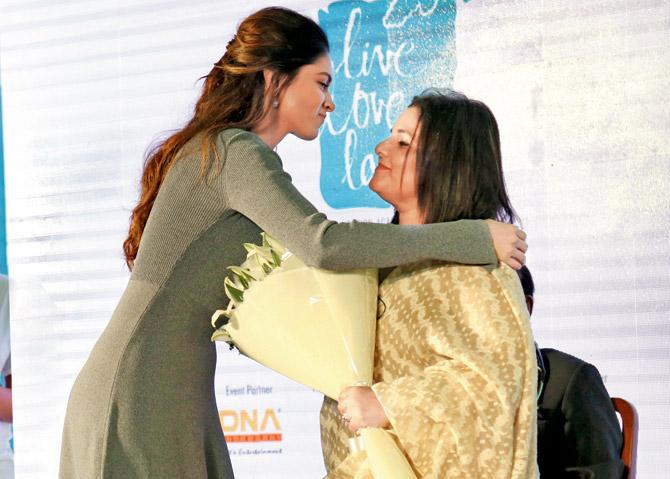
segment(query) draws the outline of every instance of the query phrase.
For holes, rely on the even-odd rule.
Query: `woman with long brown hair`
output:
[[[70,396],[63,437],[60,478],[231,478],[233,474],[217,412],[214,390],[216,354],[209,317],[227,302],[222,287],[227,267],[244,261],[243,242],[258,242],[261,229],[269,232],[308,264],[334,270],[388,266],[430,258],[481,264],[496,262],[496,256],[517,266],[524,261],[524,233],[507,224],[476,221],[414,227],[330,221],[297,192],[273,149],[289,132],[304,140],[314,140],[327,114],[335,108],[328,89],[332,76],[327,37],[315,22],[286,8],[266,8],[247,17],[206,79],[192,119],[148,155],[141,181],[141,199],[133,211],[124,250],[132,275],[114,314],[77,379]]]

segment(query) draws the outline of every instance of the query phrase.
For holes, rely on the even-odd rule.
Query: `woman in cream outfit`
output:
[[[326,398],[321,413],[323,454],[330,478],[371,478],[364,452],[348,453],[348,436],[362,427],[387,427],[393,432],[418,478],[536,478],[536,363],[532,336],[522,290],[515,271],[504,265],[494,268],[425,261],[395,268],[380,285],[377,336],[373,387],[350,387],[341,392],[339,404]],[[457,93],[428,92],[416,98],[398,119],[389,138],[378,145],[379,165],[369,186],[396,209],[395,223],[420,224],[454,220],[495,218],[511,222],[516,218],[506,193],[501,165],[499,134],[494,116],[484,104]]]

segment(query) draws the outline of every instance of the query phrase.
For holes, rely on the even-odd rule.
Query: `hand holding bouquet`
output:
[[[230,300],[227,310],[218,310],[212,317],[212,326],[217,327],[220,317],[226,317],[225,324],[218,326],[211,339],[226,341],[254,360],[296,381],[336,399],[344,388],[355,385],[371,386],[372,380],[377,298],[377,271],[372,269],[335,273],[307,266],[275,240],[264,232],[262,246],[245,244],[248,253],[246,261],[238,267],[230,267],[232,275],[224,281],[225,291]],[[416,478],[403,454],[385,431],[373,427],[359,430],[373,475],[377,479]]]

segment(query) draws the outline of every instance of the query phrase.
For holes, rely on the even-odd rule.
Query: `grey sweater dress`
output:
[[[60,479],[211,478],[233,478],[233,474],[215,402],[214,380],[216,354],[210,322],[211,314],[228,303],[222,288],[227,266],[241,263],[245,258],[244,242],[259,242],[261,230],[268,231],[309,265],[336,270],[370,267],[387,267],[431,258],[474,264],[494,263],[496,258],[485,222],[465,221],[414,227],[353,222],[337,224],[318,212],[294,187],[278,156],[253,133],[231,128],[218,134],[217,146],[222,162],[214,162],[204,176],[200,176],[200,148],[193,141],[172,167],[163,182],[146,225],[130,280],[109,322],[74,384],[69,400],[63,434],[60,469]]]

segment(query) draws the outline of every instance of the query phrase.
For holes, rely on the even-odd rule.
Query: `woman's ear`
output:
[[[272,83],[275,73],[275,71],[268,68],[264,68],[263,70],[263,74],[265,87],[265,91],[267,94],[268,90],[272,87]]]

